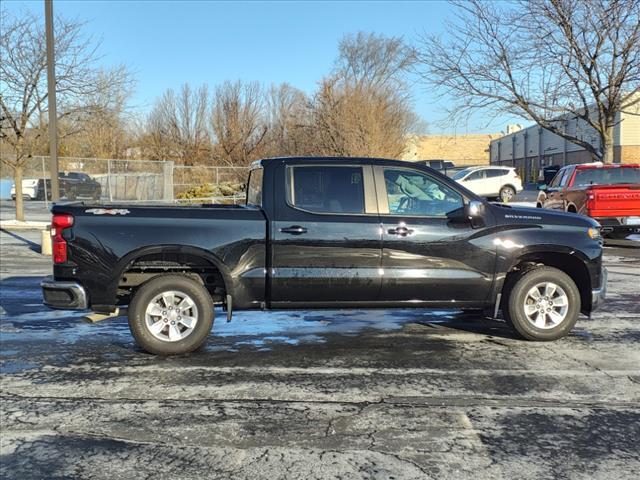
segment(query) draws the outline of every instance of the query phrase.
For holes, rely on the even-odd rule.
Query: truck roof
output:
[[[346,164],[344,163],[359,164],[392,165],[405,167],[409,164],[414,166],[416,162],[411,162],[400,160],[396,160],[380,158],[360,157],[326,157],[322,156],[310,157],[300,157],[295,156],[291,157],[276,157],[257,160],[251,164],[251,168],[256,168],[275,163],[280,163],[285,162],[294,164],[299,163],[303,164],[309,162],[320,162],[328,164]]]
[[[640,168],[640,164],[603,164],[599,162],[595,162],[597,163],[583,164],[577,165],[576,168],[578,170],[590,169],[611,168]]]

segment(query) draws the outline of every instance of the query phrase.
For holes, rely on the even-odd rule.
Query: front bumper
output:
[[[603,267],[601,277],[601,286],[596,289],[592,289],[592,300],[591,311],[596,310],[604,301],[606,297],[607,289],[607,282],[608,274],[607,269]]]
[[[85,289],[79,283],[71,281],[56,281],[53,277],[49,276],[44,279],[41,283],[44,303],[48,307],[56,309],[77,310],[88,309],[88,301]]]

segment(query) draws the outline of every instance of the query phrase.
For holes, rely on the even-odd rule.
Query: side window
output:
[[[488,169],[490,170],[486,170],[486,174],[487,178],[493,178],[505,175],[507,171],[503,169]]]
[[[486,175],[486,171],[484,170],[477,170],[469,175],[465,180],[467,181],[474,180],[479,180],[484,179]]]
[[[251,170],[249,177],[247,192],[247,199],[246,201],[247,205],[262,206],[262,193],[263,175],[263,171],[262,167],[257,169]]]
[[[287,193],[290,205],[305,210],[320,213],[337,213],[360,214],[365,212],[363,177],[362,168],[358,166],[287,166],[288,189]]]
[[[573,171],[572,167],[571,168],[565,169],[564,173],[561,179],[560,178],[559,186],[562,187],[566,186],[571,175]]]
[[[456,191],[426,174],[417,171],[402,169],[384,169],[384,175],[390,214],[395,215],[438,216],[444,216],[455,210],[463,208],[463,197]]]
[[[564,175],[566,171],[566,169],[560,169],[556,174],[552,180],[549,186],[552,187],[558,187],[560,183],[560,182]]]

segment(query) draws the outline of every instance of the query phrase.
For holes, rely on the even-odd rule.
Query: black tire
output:
[[[565,336],[569,333],[575,324],[581,309],[581,299],[579,291],[575,283],[567,274],[556,268],[544,266],[526,271],[505,286],[505,300],[503,304],[503,314],[505,319],[517,335],[528,340],[539,341],[549,341],[556,340]],[[529,292],[535,286],[545,282],[550,282],[561,288],[564,292],[568,301],[566,313],[563,320],[553,327],[547,328],[539,328],[530,321],[525,313],[525,302]]]
[[[210,295],[203,285],[196,281],[183,275],[168,274],[155,277],[144,284],[137,290],[129,306],[128,313],[129,326],[132,334],[140,347],[150,353],[163,356],[185,354],[200,348],[206,340],[212,328],[214,317],[214,305]],[[153,334],[147,325],[146,316],[147,308],[155,297],[167,291],[176,291],[188,295],[193,301],[197,309],[197,321],[192,331],[184,339],[172,341],[159,339]],[[171,328],[167,324],[167,329]]]
[[[516,193],[515,189],[511,186],[509,185],[505,185],[500,189],[498,198],[501,202],[506,203],[510,202],[514,197],[515,197]]]

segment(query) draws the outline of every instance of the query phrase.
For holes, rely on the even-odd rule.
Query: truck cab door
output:
[[[561,181],[564,177],[566,170],[564,168],[559,170],[552,180],[548,186],[546,190],[546,198],[544,204],[544,208],[555,209],[564,209],[564,205],[562,204],[561,189],[560,185]]]
[[[381,259],[382,241],[371,165],[341,163],[313,164],[295,162],[279,165],[275,173],[274,184],[275,217],[270,224],[271,252],[269,278],[271,306],[277,308],[303,306],[314,307],[336,307],[370,303],[378,298],[381,281],[379,272]]]
[[[494,220],[488,211],[483,226],[474,225],[463,215],[465,200],[463,194],[429,173],[408,167],[375,166],[374,171],[383,236],[381,301],[397,304],[454,305],[481,303],[489,297],[493,281],[496,257],[496,248],[489,236],[483,236],[481,231],[492,228]]]
[[[553,189],[552,208],[563,211],[566,210],[567,201],[566,197],[567,189],[567,185],[572,175],[575,166],[568,166],[563,168],[559,171],[557,177],[553,179],[556,184],[555,188]]]

